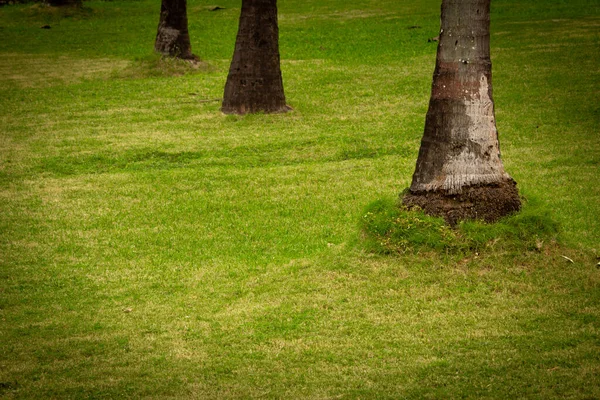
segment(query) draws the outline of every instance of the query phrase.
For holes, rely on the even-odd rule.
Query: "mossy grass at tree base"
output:
[[[415,204],[408,207],[402,201],[384,198],[373,202],[367,206],[362,216],[360,224],[363,242],[368,250],[383,253],[408,253],[433,251],[457,254],[468,252],[489,250],[494,251],[501,249],[511,252],[540,251],[545,246],[559,244],[560,226],[536,200],[529,201],[525,200],[521,212],[501,218],[492,223],[474,219],[459,221],[451,226],[440,216],[433,216]],[[440,202],[449,200],[443,198]]]
[[[128,64],[124,69],[113,72],[114,78],[130,78],[135,79],[157,77],[175,77],[208,72],[214,69],[210,64],[199,59],[183,59],[154,53],[146,56],[137,58]]]

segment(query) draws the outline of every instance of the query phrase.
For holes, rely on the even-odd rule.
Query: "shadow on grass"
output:
[[[321,154],[309,151],[304,152],[302,157],[296,157],[292,154],[281,155],[282,151],[291,147],[290,143],[270,143],[262,145],[239,146],[234,148],[214,149],[203,151],[190,151],[174,152],[160,151],[149,148],[130,149],[120,153],[108,153],[65,155],[48,157],[44,158],[32,169],[32,173],[47,173],[58,176],[68,176],[84,174],[140,171],[195,167],[232,167],[258,167],[292,165],[317,162],[335,162],[359,159],[368,159],[391,155],[407,156],[409,149],[403,146],[398,146],[385,149],[376,149],[365,147],[359,151],[355,149],[362,143],[359,141],[350,143],[331,154]],[[309,149],[319,145],[311,140],[307,140],[295,144],[296,148],[302,147]],[[2,171],[0,171],[0,181],[2,181]]]

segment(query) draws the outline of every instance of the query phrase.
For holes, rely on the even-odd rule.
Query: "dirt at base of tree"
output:
[[[503,217],[516,212],[520,210],[521,204],[515,182],[511,180],[495,184],[474,186],[463,189],[462,193],[451,195],[443,191],[413,193],[409,191],[402,199],[403,204],[409,208],[417,206],[430,215],[443,217],[449,225],[454,226],[460,221],[474,219],[482,220],[488,222],[494,222]]]

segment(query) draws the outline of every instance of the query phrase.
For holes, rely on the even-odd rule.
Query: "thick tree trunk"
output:
[[[155,51],[168,56],[186,59],[198,59],[192,53],[190,39],[188,31],[187,9],[186,0],[162,0],[160,17],[155,44]]]
[[[263,112],[267,113],[284,112],[290,110],[286,104],[280,67],[280,60],[278,39],[279,35],[278,28],[276,0],[243,0],[235,48],[224,92],[222,111],[228,114],[241,114]]]
[[[68,6],[75,7],[81,7],[82,5],[82,0],[46,0],[47,4],[51,6],[58,7]]]
[[[520,202],[515,182],[505,171],[501,160],[492,97],[492,84],[490,50],[490,0],[442,0],[441,27],[430,102],[423,136],[416,167],[409,193],[404,198],[404,203],[409,206],[417,205],[430,214],[444,216],[449,223],[454,224],[459,220],[475,218],[492,221],[520,209]]]

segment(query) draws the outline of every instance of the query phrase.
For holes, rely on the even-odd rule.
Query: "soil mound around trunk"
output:
[[[429,192],[408,192],[402,199],[403,204],[409,208],[418,207],[430,215],[443,217],[449,225],[455,226],[459,221],[473,219],[482,220],[486,222],[494,222],[503,217],[521,210],[521,203],[516,186],[516,182],[511,180],[493,184],[481,185],[464,188],[462,193],[451,195],[443,191]]]

